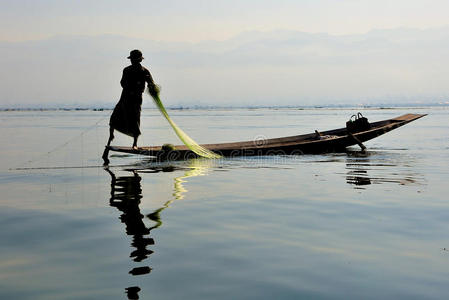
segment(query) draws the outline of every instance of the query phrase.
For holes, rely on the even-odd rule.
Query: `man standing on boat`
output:
[[[141,63],[144,58],[140,50],[132,50],[127,58],[131,60],[131,65],[125,68],[120,82],[123,89],[119,101],[115,107],[110,119],[110,135],[107,144],[108,147],[114,138],[114,129],[133,138],[133,148],[137,150],[137,141],[140,134],[140,120],[142,99],[142,95],[145,89],[145,84],[148,84],[149,91],[152,91],[156,88],[154,82],[149,70],[142,66]],[[106,147],[102,157],[107,165],[108,161],[108,151]]]

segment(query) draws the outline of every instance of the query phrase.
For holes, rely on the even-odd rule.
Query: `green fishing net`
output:
[[[149,86],[148,87],[148,91],[156,105],[162,114],[166,119],[172,127],[177,135],[180,139],[188,148],[199,156],[207,158],[220,158],[221,156],[203,147],[198,144],[181,129],[178,127],[174,121],[172,121],[167,112],[161,101],[159,96],[160,92],[160,87],[157,85]]]

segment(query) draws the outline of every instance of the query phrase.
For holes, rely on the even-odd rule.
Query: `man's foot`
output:
[[[137,150],[138,149],[137,145],[133,145],[132,148],[132,149]]]

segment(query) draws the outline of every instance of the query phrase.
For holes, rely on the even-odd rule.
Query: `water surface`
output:
[[[449,172],[449,109],[417,108],[413,109],[373,109],[361,111],[373,122],[407,113],[426,113],[430,115],[366,143],[369,152],[364,155],[357,152],[319,155],[255,157],[212,160],[201,159],[168,163],[154,163],[140,156],[112,155],[110,169],[102,169],[100,158],[107,135],[107,111],[1,112],[0,207],[1,242],[0,261],[0,299],[128,299],[273,299],[441,299],[446,297],[449,284],[449,204],[447,199]],[[170,112],[176,123],[200,143],[247,140],[293,135],[342,127],[354,110],[332,109],[240,109],[236,110],[186,110]],[[176,137],[156,110],[144,110],[142,117],[141,145],[177,143]],[[131,145],[132,139],[118,135],[115,145]]]

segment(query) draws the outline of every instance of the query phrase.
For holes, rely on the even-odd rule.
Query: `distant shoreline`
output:
[[[402,108],[406,109],[413,108],[426,108],[445,107],[449,107],[449,103],[442,103],[420,104],[412,103],[414,104],[387,104],[359,105],[317,105],[295,106],[291,105],[275,106],[268,106],[264,105],[260,106],[203,106],[199,105],[191,106],[170,106],[166,108],[169,110],[230,110],[253,109],[287,109],[300,110],[323,109],[361,109],[359,110],[368,109],[398,109]],[[0,112],[27,111],[108,111],[113,110],[113,107],[7,107],[5,108],[0,108]],[[144,107],[143,110],[156,110],[156,108]]]

